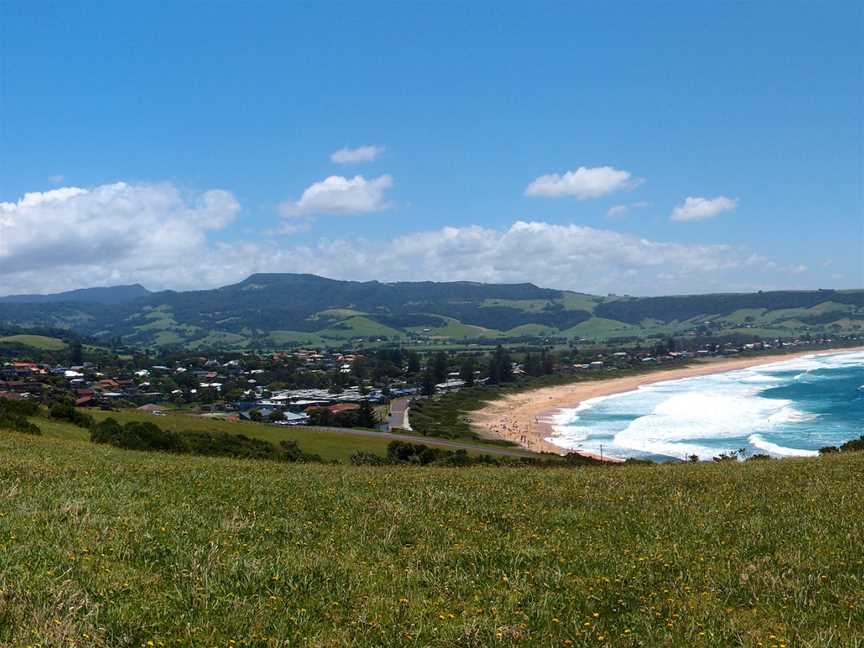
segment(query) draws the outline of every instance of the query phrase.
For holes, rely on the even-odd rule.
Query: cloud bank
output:
[[[288,244],[283,240],[257,238],[226,243],[210,237],[236,219],[241,207],[232,193],[218,189],[186,193],[169,184],[129,184],[120,182],[88,189],[68,187],[42,193],[29,193],[16,202],[0,203],[0,294],[28,292],[47,293],[79,287],[139,282],[151,289],[188,289],[214,287],[236,282],[255,272],[311,272],[335,278],[365,280],[467,280],[491,282],[533,282],[542,286],[598,293],[664,294],[718,290],[746,290],[765,287],[766,277],[778,287],[789,286],[790,269],[752,252],[730,245],[694,245],[650,240],[608,229],[520,220],[501,228],[475,226],[449,227],[401,235],[386,241],[361,239],[329,239],[307,244]]]

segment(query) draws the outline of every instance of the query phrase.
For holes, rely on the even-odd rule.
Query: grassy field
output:
[[[58,338],[36,335],[12,335],[10,336],[0,337],[0,344],[4,343],[17,344],[47,351],[58,351],[66,348],[66,343],[62,340]]]
[[[864,513],[864,455],[851,454],[807,460],[646,467],[561,469],[493,468],[454,469],[281,464],[121,451],[74,439],[0,432],[0,646],[130,647],[169,646],[775,646],[864,646]]]
[[[179,414],[169,414],[158,416],[134,410],[107,412],[96,410],[86,410],[98,421],[111,417],[122,423],[133,421],[146,421],[175,432],[195,431],[202,432],[225,432],[231,434],[240,434],[265,440],[275,444],[285,440],[295,440],[304,451],[320,455],[324,460],[347,463],[354,452],[368,452],[385,457],[390,440],[385,437],[377,438],[357,435],[336,430],[305,427],[287,427],[247,422],[237,422]],[[58,438],[88,439],[89,432],[68,424],[41,418],[35,421],[46,434]],[[417,443],[436,445],[436,440],[417,435]],[[500,448],[501,444],[480,442],[476,442],[477,447]]]

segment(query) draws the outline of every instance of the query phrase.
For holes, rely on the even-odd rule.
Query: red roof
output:
[[[359,405],[354,403],[338,403],[325,408],[329,409],[331,413],[335,414],[346,411],[351,411],[359,409]]]

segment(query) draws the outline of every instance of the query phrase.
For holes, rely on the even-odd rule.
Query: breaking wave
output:
[[[589,399],[575,407],[562,410],[551,420],[555,434],[548,441],[564,448],[604,453],[616,457],[683,458],[693,455],[706,459],[743,448],[750,453],[763,452],[775,456],[812,456],[821,446],[838,444],[861,433],[860,422],[863,412],[847,410],[847,404],[864,400],[856,397],[859,389],[864,390],[864,351],[826,355],[813,355],[732,372],[653,383],[630,392]]]

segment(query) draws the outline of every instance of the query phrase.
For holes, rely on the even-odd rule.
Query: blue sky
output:
[[[342,278],[522,281],[586,291],[649,294],[780,288],[862,287],[864,280],[864,199],[862,193],[864,134],[864,11],[860,2],[648,3],[314,3],[78,3],[4,2],[0,12],[0,292],[45,291],[137,280],[152,288],[208,287],[236,281],[253,271],[308,271]],[[334,151],[379,146],[375,160],[341,165],[330,160]],[[544,192],[525,191],[536,179],[549,174]]]

